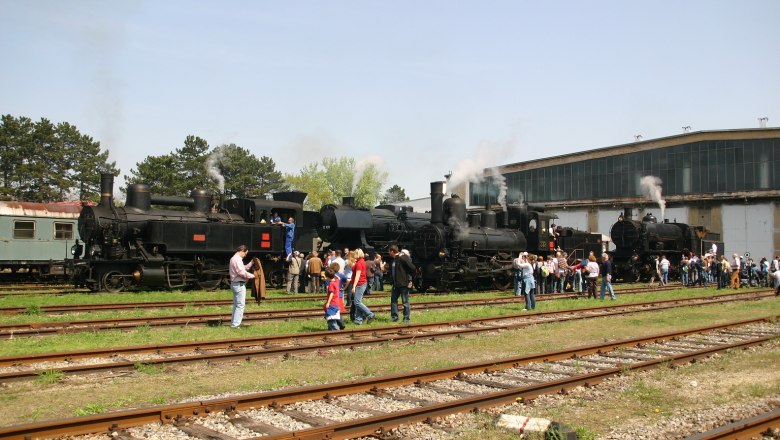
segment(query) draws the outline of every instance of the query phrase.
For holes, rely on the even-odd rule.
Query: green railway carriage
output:
[[[81,209],[81,204],[77,202],[44,203],[22,202],[0,202],[0,280],[7,281],[33,280],[40,281],[67,277],[66,268],[66,261],[71,258],[71,248],[78,238],[77,222]]]

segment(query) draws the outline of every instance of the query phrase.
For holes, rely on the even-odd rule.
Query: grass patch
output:
[[[166,372],[166,365],[158,365],[139,363],[134,364],[134,369],[138,372],[142,374],[149,375],[157,375],[162,374]]]
[[[38,374],[37,381],[43,384],[52,384],[60,382],[64,376],[64,372],[56,370],[48,370],[42,372]]]
[[[73,416],[85,416],[99,414],[106,412],[106,408],[103,404],[95,403],[91,403],[82,407],[76,408],[73,412]]]

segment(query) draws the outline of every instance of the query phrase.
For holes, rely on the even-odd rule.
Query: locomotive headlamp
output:
[[[440,258],[444,258],[446,256],[446,252],[443,248],[442,250],[440,250],[438,254]]]

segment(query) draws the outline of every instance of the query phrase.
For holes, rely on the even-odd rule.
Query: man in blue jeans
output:
[[[605,290],[608,290],[610,295],[611,300],[615,300],[615,294],[611,282],[612,277],[613,273],[613,264],[610,260],[608,254],[604,253],[602,257],[602,263],[600,269],[602,276],[602,281],[600,293],[600,299],[603,300],[605,299]]]
[[[246,284],[249,279],[253,279],[254,275],[248,272],[253,265],[253,261],[244,265],[243,260],[248,254],[248,248],[244,245],[240,245],[234,255],[231,259],[229,265],[230,284],[233,295],[233,309],[231,321],[231,328],[236,328],[240,327],[243,317],[245,304],[246,290]]]
[[[393,284],[391,295],[391,318],[393,322],[397,322],[399,318],[398,313],[398,299],[401,298],[404,307],[403,320],[405,323],[410,321],[410,309],[409,294],[413,275],[416,269],[409,256],[400,253],[397,245],[391,245],[389,249],[389,255],[393,260],[390,266],[391,277]]]

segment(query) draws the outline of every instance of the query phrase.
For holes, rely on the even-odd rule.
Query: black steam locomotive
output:
[[[701,226],[691,226],[687,224],[667,221],[658,224],[656,217],[649,213],[644,216],[641,221],[632,219],[631,209],[626,209],[611,229],[611,238],[616,247],[611,253],[615,263],[616,273],[617,278],[626,281],[636,281],[650,278],[655,271],[654,258],[665,255],[670,262],[672,268],[671,273],[676,273],[683,255],[693,252],[702,255],[714,246],[723,254],[723,243],[719,234],[711,232]]]
[[[105,290],[114,292],[133,287],[215,289],[226,280],[228,273],[228,261],[240,244],[248,246],[251,255],[261,258],[266,279],[279,286],[284,278],[285,228],[265,223],[271,211],[275,211],[285,219],[293,217],[296,223],[294,248],[301,250],[312,249],[317,212],[304,212],[302,206],[307,194],[298,192],[282,192],[274,194],[273,200],[255,199],[230,199],[219,205],[210,192],[196,189],[192,191],[189,198],[151,195],[147,184],[128,185],[126,205],[120,208],[113,206],[113,175],[103,174],[101,178],[101,202],[96,206],[84,206],[79,217],[78,230],[83,243],[74,246],[74,282],[78,285],[85,285],[94,291]],[[152,206],[189,208],[187,210],[157,209]]]
[[[431,213],[414,213],[410,208],[387,205],[368,210],[354,207],[347,198],[342,206],[326,205],[320,211],[321,222],[318,230],[320,237],[334,248],[346,247],[351,248],[360,247],[371,252],[385,253],[391,243],[410,250],[414,261],[420,270],[413,281],[420,292],[432,287],[442,291],[464,288],[471,289],[490,288],[507,289],[511,284],[511,262],[521,250],[540,255],[548,255],[557,249],[558,241],[591,245],[600,249],[600,235],[584,233],[566,227],[550,231],[551,221],[558,217],[524,205],[509,205],[505,211],[489,209],[468,211],[464,200],[455,195],[444,201],[443,182],[432,182],[431,187]]]

